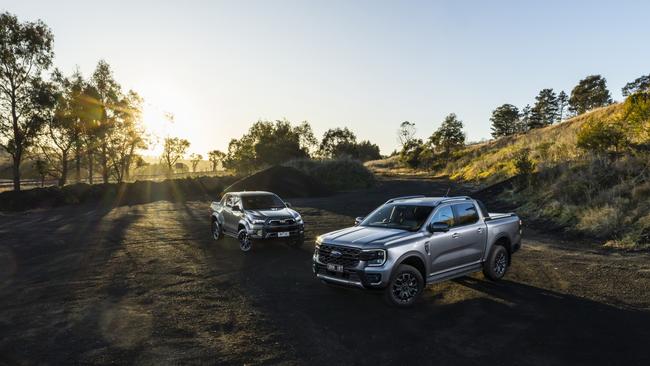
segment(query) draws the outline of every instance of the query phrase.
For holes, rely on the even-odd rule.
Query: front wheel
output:
[[[211,230],[212,236],[214,240],[220,240],[222,237],[222,233],[221,228],[217,220],[212,220],[211,226]]]
[[[509,254],[506,248],[500,245],[494,245],[491,250],[486,261],[483,264],[483,272],[484,276],[491,280],[495,281],[499,280],[504,277],[506,273],[508,268],[509,258]]]
[[[238,240],[240,245],[240,249],[245,252],[249,251],[250,250],[252,246],[252,242],[250,237],[246,229],[241,229],[238,233]]]
[[[410,265],[402,264],[397,269],[392,276],[391,282],[389,284],[384,293],[386,301],[391,305],[399,307],[408,307],[413,305],[422,294],[424,287],[424,280],[422,275],[419,270]]]

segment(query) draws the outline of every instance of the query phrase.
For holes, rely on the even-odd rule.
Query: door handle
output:
[[[477,231],[478,233],[482,233],[483,229],[484,228],[478,228]]]
[[[456,238],[460,237],[461,236],[457,233],[453,233],[451,237],[455,239]]]

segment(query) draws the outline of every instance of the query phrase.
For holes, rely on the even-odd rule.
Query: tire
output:
[[[422,293],[424,288],[424,280],[422,275],[419,270],[412,266],[404,264],[401,264],[392,274],[390,283],[384,291],[384,297],[388,304],[397,307],[410,307],[418,300]]]
[[[252,246],[252,241],[249,236],[247,231],[244,227],[244,229],[239,230],[237,238],[239,242],[240,246],[240,249],[244,252],[249,252]]]
[[[218,222],[217,220],[212,220],[211,227],[211,231],[213,240],[217,241],[222,239],[223,237],[223,233],[221,227]]]
[[[497,281],[503,278],[506,273],[508,268],[509,258],[509,253],[506,248],[500,245],[494,245],[491,249],[487,259],[483,264],[483,273],[485,277],[493,281]]]

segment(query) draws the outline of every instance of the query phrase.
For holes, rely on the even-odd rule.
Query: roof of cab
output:
[[[414,204],[435,206],[441,203],[453,201],[471,200],[471,198],[466,196],[440,197],[413,196],[407,196],[403,197],[398,197],[390,199],[385,204],[392,203],[403,203]]]
[[[226,194],[230,194],[242,196],[261,195],[276,195],[276,194],[271,192],[265,191],[241,191],[237,192],[226,192]]]

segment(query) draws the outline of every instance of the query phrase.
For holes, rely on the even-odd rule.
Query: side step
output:
[[[474,273],[482,270],[482,263],[477,263],[447,271],[442,273],[437,274],[428,276],[426,282],[427,284],[431,284],[455,278],[464,276],[468,274]]]

